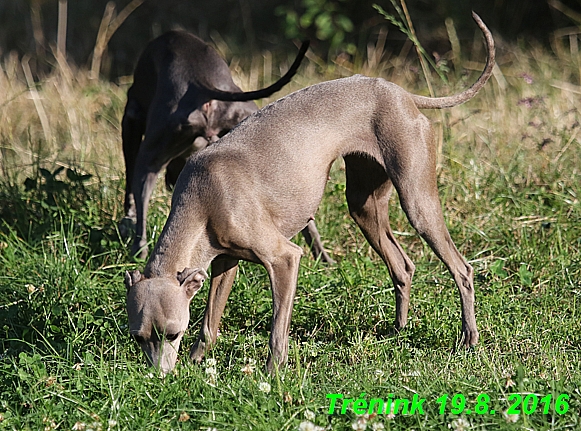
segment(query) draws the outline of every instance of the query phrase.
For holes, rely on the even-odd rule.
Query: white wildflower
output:
[[[356,431],[363,431],[367,429],[367,419],[363,417],[361,417],[356,420],[356,421],[352,423],[352,429]]]
[[[470,426],[470,424],[466,419],[462,418],[458,418],[451,423],[451,427],[452,427],[454,431],[463,431],[467,430]]]
[[[205,373],[207,374],[208,378],[208,383],[211,385],[215,385],[217,382],[217,371],[216,367],[212,366],[205,368]]]
[[[312,422],[307,420],[308,421],[305,421],[301,422],[298,429],[301,431],[324,431],[323,427],[318,426]]]
[[[247,363],[244,367],[241,368],[241,370],[244,374],[249,375],[253,374],[253,373],[255,370],[255,365],[251,363]]]
[[[395,418],[394,408],[395,406],[393,402],[390,405],[390,411],[386,416],[387,419],[392,420]]]
[[[504,413],[503,411],[503,415],[507,423],[516,423],[519,419],[519,414],[507,414],[506,410]]]
[[[46,431],[50,431],[56,429],[56,425],[55,421],[49,418],[45,417],[44,419],[43,417],[43,422],[45,425],[44,430]]]
[[[261,382],[258,386],[259,390],[265,393],[270,393],[271,389],[271,385],[267,382]]]

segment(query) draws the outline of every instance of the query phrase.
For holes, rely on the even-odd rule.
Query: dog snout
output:
[[[174,346],[171,342],[166,342],[158,346],[142,346],[142,349],[145,355],[147,365],[160,371],[165,375],[167,375],[174,368],[177,361],[177,355],[179,346],[179,342]]]

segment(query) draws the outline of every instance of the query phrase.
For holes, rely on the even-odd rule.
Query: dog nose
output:
[[[146,355],[146,363],[149,368],[149,371],[151,375],[161,374],[160,375],[160,377],[164,377],[172,371],[173,367],[170,366],[166,364],[154,363],[152,359],[149,355]]]

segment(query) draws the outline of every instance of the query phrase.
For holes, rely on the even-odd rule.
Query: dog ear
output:
[[[218,102],[215,100],[210,100],[202,105],[201,110],[206,116],[209,115],[212,111],[216,109],[217,105]]]
[[[128,290],[137,283],[143,278],[142,274],[137,270],[135,270],[130,272],[128,271],[125,272],[125,281],[126,289]]]
[[[190,300],[195,294],[201,288],[203,283],[208,276],[205,270],[201,269],[195,269],[185,268],[182,272],[178,272],[177,278],[181,285],[185,290],[187,296]]]

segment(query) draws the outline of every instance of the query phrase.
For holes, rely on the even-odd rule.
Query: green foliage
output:
[[[490,181],[482,190],[479,205],[467,211],[459,224],[451,207],[447,210],[453,237],[472,261],[477,277],[477,316],[482,343],[471,351],[456,350],[460,335],[459,306],[456,290],[446,269],[411,235],[403,214],[393,205],[392,221],[397,234],[417,266],[408,328],[395,336],[389,331],[395,310],[392,286],[386,270],[346,215],[342,166],[336,165],[316,222],[339,263],[332,268],[305,257],[301,269],[292,325],[289,366],[273,378],[260,371],[267,354],[271,309],[268,278],[261,266],[242,264],[224,316],[218,344],[202,366],[190,365],[184,357],[199,328],[207,287],[192,301],[192,321],[175,373],[159,379],[143,366],[142,354],[128,336],[124,305],[123,268],[131,268],[123,245],[111,240],[106,251],[94,255],[88,246],[84,217],[76,201],[93,202],[102,199],[98,187],[87,184],[88,178],[61,170],[40,172],[34,188],[12,190],[21,202],[35,195],[30,211],[47,206],[72,217],[57,217],[43,237],[25,238],[5,222],[0,238],[0,349],[0,429],[90,428],[97,429],[273,429],[298,430],[301,423],[346,430],[365,422],[369,429],[380,422],[391,429],[458,429],[464,424],[502,429],[576,427],[581,406],[578,389],[581,380],[577,300],[581,262],[577,251],[580,228],[569,220],[581,220],[579,204],[567,204],[568,192],[533,187],[507,188],[505,178],[480,176],[479,181]],[[415,394],[427,400],[423,414],[363,418],[352,413],[328,415],[328,392],[353,396],[411,398]],[[557,397],[561,394],[570,395],[567,413],[543,415],[539,409],[531,414],[508,415],[510,393]],[[455,187],[475,181],[473,169],[450,164],[443,168],[449,174],[440,180],[442,196],[455,196],[452,204],[470,208],[470,190]],[[440,414],[436,400],[444,394],[462,394],[471,407],[485,393],[497,415]],[[518,222],[522,214],[552,214],[551,226],[531,229]],[[110,214],[95,208],[94,220],[106,223]],[[483,213],[489,216],[485,225],[478,228]],[[29,216],[30,223],[42,222]]]
[[[55,210],[59,208],[70,208],[70,205],[78,204],[80,197],[85,198],[80,202],[84,203],[88,198],[84,184],[88,180],[93,176],[89,174],[79,174],[75,170],[70,168],[66,170],[66,176],[68,182],[60,180],[56,177],[66,169],[61,166],[56,169],[51,173],[49,170],[42,168],[37,169],[40,175],[33,178],[28,178],[24,181],[25,191],[34,192],[33,200],[38,201],[43,208]]]
[[[490,266],[490,272],[494,275],[503,278],[507,277],[508,273],[503,268],[504,262],[500,259],[496,261]]]
[[[72,233],[83,236],[83,240],[88,244],[86,249],[87,257],[92,253],[98,253],[110,246],[111,242],[118,243],[117,233],[113,228],[106,229],[102,219],[115,203],[117,186],[112,184],[106,185],[99,182],[87,185],[93,178],[92,174],[81,173],[73,168],[65,168],[61,166],[52,171],[38,166],[33,175],[28,177],[20,184],[18,179],[6,180],[0,190],[0,201],[2,205],[0,212],[1,225],[0,232],[9,235],[15,233],[31,244],[35,244],[53,232],[58,231]]]
[[[328,41],[332,53],[340,49],[345,49],[349,54],[354,54],[356,47],[352,44],[344,44],[346,34],[353,32],[354,26],[344,7],[346,0],[301,0],[301,5],[304,10],[302,14],[294,10],[290,7],[282,5],[277,7],[275,13],[280,16],[284,16],[285,20],[284,28],[286,37],[291,38],[304,37],[305,33],[309,34],[313,32],[317,39],[323,41]]]

